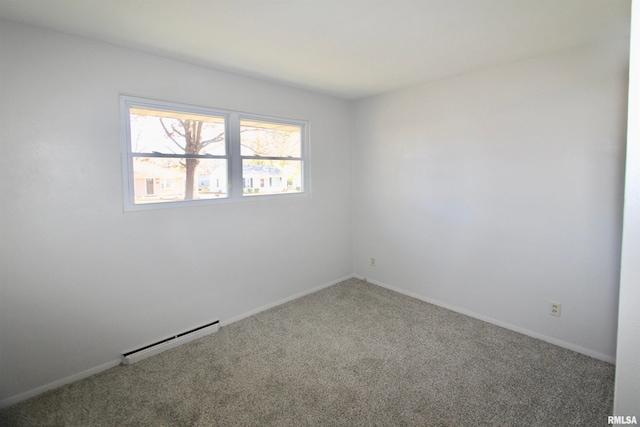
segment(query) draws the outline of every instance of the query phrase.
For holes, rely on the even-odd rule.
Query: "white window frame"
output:
[[[302,197],[310,197],[310,177],[309,146],[309,122],[304,120],[287,119],[235,111],[196,106],[185,104],[121,95],[121,135],[123,174],[124,211],[133,211],[188,206],[196,206],[253,200],[276,199]],[[207,199],[166,201],[154,203],[135,203],[135,195],[133,161],[134,156],[131,145],[130,108],[145,108],[196,114],[217,116],[225,118],[225,132],[226,154],[218,156],[206,156],[206,158],[218,158],[227,160],[228,184],[228,197]],[[286,193],[264,194],[247,196],[243,195],[242,160],[253,158],[249,156],[241,156],[240,133],[240,120],[253,120],[280,124],[300,126],[301,130],[301,158],[291,158],[302,162],[302,185],[300,192]]]

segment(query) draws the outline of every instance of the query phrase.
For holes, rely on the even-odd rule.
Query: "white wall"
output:
[[[348,102],[4,21],[0,24],[0,252],[0,403],[10,403],[35,391],[116,363],[120,352],[219,317],[224,322],[356,272],[383,285],[612,361],[615,355],[625,131],[626,40],[579,48],[516,64],[460,76],[357,102],[355,126],[352,130],[352,105]],[[312,197],[123,213],[118,94],[124,94],[307,120],[311,121]],[[618,354],[618,368],[630,374],[636,365],[638,317],[633,315],[638,270],[627,260],[627,308],[621,307],[621,340],[632,344]],[[625,409],[637,392],[637,373],[622,380],[617,376],[616,407]],[[563,303],[562,318],[547,315],[550,299]],[[264,258],[245,262],[246,249],[263,252]],[[629,176],[626,191],[637,191],[637,179]],[[377,267],[369,266],[370,256],[377,257]]]
[[[359,101],[355,109],[354,186],[354,273],[377,283],[542,338],[611,362],[615,359],[625,145],[628,40],[616,40],[598,45],[586,46],[535,59],[455,77]],[[562,303],[562,318],[549,315],[550,300]],[[377,259],[376,267],[370,265],[371,256]]]
[[[640,248],[640,120],[640,43],[640,2],[634,1],[632,7],[632,26],[630,60],[629,100],[625,192],[625,201],[620,292],[619,321],[616,368],[616,380],[614,410],[616,415],[635,416],[640,418]]]
[[[117,363],[119,353],[218,318],[224,321],[352,274],[350,156],[352,105],[346,101],[215,71],[125,49],[2,21],[0,26],[1,88],[1,201],[0,402],[10,403],[44,387]],[[119,99],[121,94],[311,121],[311,197],[268,200],[123,213]]]

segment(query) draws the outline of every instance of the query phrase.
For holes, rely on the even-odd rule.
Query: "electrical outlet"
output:
[[[375,257],[371,257],[371,266],[375,267],[376,265],[376,261]]]
[[[561,315],[561,304],[556,302],[550,302],[550,315],[557,316],[555,317],[560,317]]]

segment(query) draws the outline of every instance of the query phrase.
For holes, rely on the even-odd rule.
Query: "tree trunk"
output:
[[[186,180],[185,195],[184,200],[193,200],[197,198],[196,176],[196,172],[199,161],[198,159],[186,159]]]
[[[181,123],[185,131],[185,140],[186,144],[185,151],[186,154],[199,154],[200,150],[202,123],[201,121],[186,120]],[[196,172],[199,161],[198,159],[191,158],[186,160],[186,173],[185,200],[192,200],[197,199],[198,191],[196,185]]]

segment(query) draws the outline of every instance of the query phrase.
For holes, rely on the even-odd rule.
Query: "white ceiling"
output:
[[[205,66],[295,86],[350,99],[355,99],[475,70],[521,60],[582,44],[618,37],[629,37],[630,0],[296,0],[0,0],[0,17],[153,53]]]

